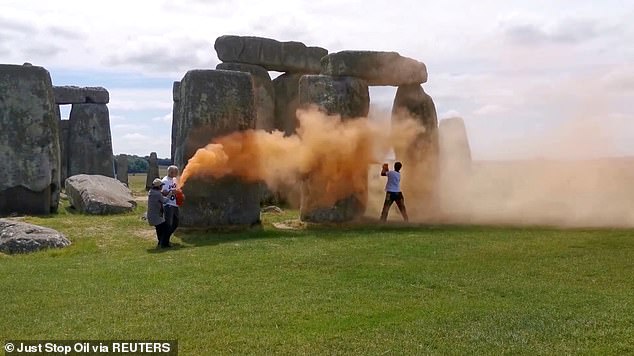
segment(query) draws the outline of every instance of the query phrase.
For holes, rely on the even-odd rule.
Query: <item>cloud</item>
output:
[[[110,102],[108,105],[111,111],[131,111],[154,110],[159,110],[163,112],[171,110],[173,105],[172,92],[171,88],[169,89],[141,89],[119,88],[110,88]]]
[[[86,35],[80,30],[67,27],[63,27],[55,25],[48,27],[48,32],[52,35],[57,38],[61,38],[69,40],[81,40],[86,38]]]
[[[151,120],[154,122],[159,122],[171,124],[172,122],[172,113],[170,112],[163,116],[157,117],[152,118]]]
[[[214,68],[217,63],[214,59],[212,53],[212,43],[200,40],[194,40],[182,37],[166,37],[144,36],[127,42],[114,54],[106,56],[104,60],[105,64],[111,66],[119,66],[127,68],[135,68],[144,72],[181,73],[189,69],[200,68]]]
[[[578,44],[598,38],[611,32],[618,31],[620,26],[602,24],[598,20],[588,19],[563,19],[549,23],[537,20],[514,20],[519,23],[502,23],[504,36],[509,43],[517,45],[524,45],[531,46],[549,44]]]
[[[611,70],[600,78],[600,82],[604,85],[606,89],[620,93],[626,92],[630,93],[634,93],[634,64],[628,64],[626,65],[620,66]]]
[[[37,30],[37,25],[35,25],[26,20],[3,16],[5,15],[0,15],[0,32],[10,32],[24,34],[34,34]]]
[[[482,117],[495,116],[506,112],[507,110],[506,108],[500,105],[494,104],[487,104],[473,111],[473,115],[475,116]]]

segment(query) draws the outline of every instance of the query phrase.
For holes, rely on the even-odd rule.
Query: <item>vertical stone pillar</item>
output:
[[[367,167],[356,172],[352,172],[349,176],[328,174],[316,167],[302,183],[302,194],[300,210],[300,218],[305,221],[318,222],[337,222],[348,221],[363,215],[367,204],[368,174]],[[323,75],[306,75],[301,78],[299,88],[300,106],[314,104],[327,114],[339,114],[343,120],[366,117],[369,110],[369,97],[368,86],[364,80],[351,77],[334,77]],[[327,187],[344,186],[350,187],[351,195],[334,200]]]
[[[59,120],[59,132],[60,154],[60,181],[63,188],[66,178],[68,178],[68,144],[70,129],[70,120]]]
[[[275,92],[272,81],[268,72],[265,68],[257,65],[237,63],[221,63],[216,66],[216,69],[223,70],[230,70],[251,73],[254,84],[255,105],[256,111],[256,129],[268,131],[272,131],[275,127],[274,117],[275,113]]]
[[[178,124],[179,133],[176,139],[175,164],[183,171],[188,161],[199,148],[203,148],[215,138],[237,131],[255,129],[256,117],[253,80],[250,74],[236,71],[214,70],[190,70],[181,81],[181,113]],[[180,212],[181,226],[193,228],[214,228],[247,227],[260,224],[259,184],[246,182],[231,176],[215,179],[192,175],[183,188],[186,198]]]
[[[127,185],[129,184],[128,177],[128,159],[127,155],[123,154],[121,154],[116,157],[116,176],[119,181]]]
[[[60,165],[59,126],[57,118],[52,84],[49,72],[44,68],[26,64],[22,66],[16,65],[0,65],[0,158],[4,165],[0,173],[0,215],[13,213],[30,214],[46,214],[57,211],[60,186]]]
[[[392,113],[392,122],[409,118],[416,120],[425,128],[425,132],[419,136],[411,146],[403,149],[395,149],[396,159],[403,163],[401,187],[406,200],[417,202],[415,204],[407,204],[410,217],[426,218],[435,214],[438,208],[437,194],[439,177],[438,156],[438,124],[435,106],[431,97],[425,93],[421,85],[415,84],[399,85],[393,104]]]
[[[299,81],[303,74],[286,73],[279,76],[272,81],[275,94],[275,108],[274,113],[275,119],[274,128],[285,133],[288,136],[294,134],[298,125],[296,114],[296,112],[299,107]]]
[[[148,164],[148,171],[146,177],[146,190],[148,190],[152,187],[152,183],[155,178],[160,178],[157,154],[156,152],[151,152],[149,157]]]
[[[178,135],[178,131],[179,129],[178,124],[180,121],[179,114],[180,116],[180,82],[176,80],[173,84],[173,105],[172,120],[171,143],[171,155],[170,159],[173,165],[175,161],[174,153],[175,149],[175,140]]]
[[[114,167],[113,156],[109,118],[109,112],[106,104],[86,103],[81,104],[73,104],[71,109],[69,121],[70,126],[68,144],[67,150],[68,154],[68,177],[78,174],[96,174],[114,178]]]

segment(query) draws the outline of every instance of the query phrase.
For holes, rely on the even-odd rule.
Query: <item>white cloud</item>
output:
[[[170,112],[163,116],[157,117],[152,118],[151,120],[154,122],[159,122],[171,124],[172,122],[172,113]]]

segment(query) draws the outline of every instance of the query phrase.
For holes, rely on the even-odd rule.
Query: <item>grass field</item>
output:
[[[602,354],[634,354],[634,230],[562,230],[539,228],[375,225],[339,227],[311,227],[300,230],[277,230],[271,224],[297,218],[296,210],[279,215],[263,214],[264,230],[229,234],[176,233],[175,248],[157,251],[154,230],[140,218],[145,208],[143,201],[132,214],[102,217],[73,214],[63,206],[55,217],[26,217],[26,221],[58,229],[74,242],[71,247],[25,255],[0,255],[2,295],[0,306],[0,339],[178,339],[182,355],[243,354]],[[136,181],[131,179],[131,187],[139,194],[145,194]]]

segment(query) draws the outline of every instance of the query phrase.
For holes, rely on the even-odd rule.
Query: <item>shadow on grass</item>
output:
[[[300,231],[264,230],[266,229],[254,229],[246,231],[234,232],[198,231],[177,231],[175,235],[188,245],[199,247],[202,246],[213,246],[226,243],[232,243],[245,240],[281,238],[298,237],[305,234]]]

